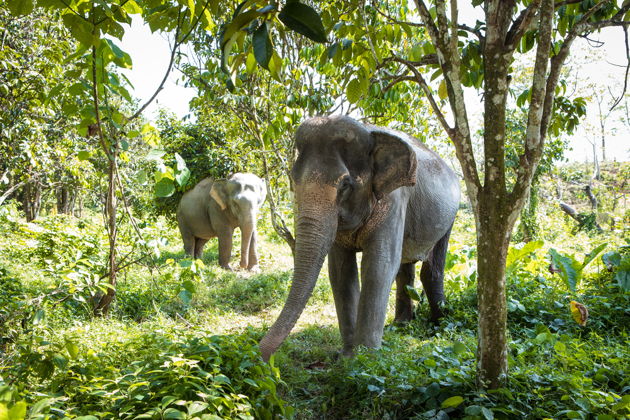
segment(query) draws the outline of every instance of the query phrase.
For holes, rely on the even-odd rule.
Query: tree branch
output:
[[[536,167],[541,156],[544,144],[543,127],[545,123],[544,115],[547,98],[553,99],[555,84],[550,85],[549,80],[545,78],[549,64],[549,54],[551,47],[554,11],[553,6],[553,0],[544,0],[541,5],[540,11],[538,43],[531,90],[532,94],[528,116],[524,151],[519,160],[520,164],[517,173],[517,179],[508,202],[510,217],[517,217],[521,207],[520,202],[525,199]]]
[[[426,96],[432,108],[444,130],[445,130],[450,139],[454,142],[456,141],[455,132],[453,128],[449,126],[448,122],[446,121],[445,117],[433,96],[432,92],[422,75],[411,62],[397,57],[392,57],[392,60],[405,65],[413,74],[413,77],[409,76],[405,77],[400,77],[400,80],[396,81],[394,84],[404,80],[411,80],[419,84]]]
[[[627,64],[625,73],[623,90],[619,96],[615,101],[609,110],[609,113],[619,104],[624,97],[627,90],[628,80],[630,68],[630,49],[628,37],[628,28],[624,26],[623,28],[625,37],[625,48],[626,52]]]
[[[518,44],[523,36],[530,28],[533,23],[540,6],[541,0],[534,0],[527,8],[523,10],[514,22],[508,32],[506,39],[506,46],[510,49],[514,49],[516,44]]]
[[[0,207],[4,202],[14,191],[20,187],[25,184],[25,180],[20,182],[12,186],[0,196]]]

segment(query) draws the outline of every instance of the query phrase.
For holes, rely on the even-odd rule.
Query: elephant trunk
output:
[[[322,206],[320,202],[318,209],[300,209],[296,226],[296,239],[294,261],[294,270],[291,288],[285,304],[279,316],[260,343],[260,349],[264,360],[268,361],[272,353],[274,353],[291,331],[303,311],[314,288],[325,258],[333,242],[337,227],[337,212],[332,203],[328,203],[328,209],[322,211]]]

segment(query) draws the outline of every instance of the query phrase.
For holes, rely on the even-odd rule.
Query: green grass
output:
[[[360,349],[354,359],[339,357],[340,340],[332,298],[325,268],[299,322],[274,357],[273,367],[260,361],[256,343],[279,314],[290,287],[292,259],[288,248],[263,228],[259,248],[262,272],[228,271],[218,268],[216,239],[207,244],[202,264],[191,265],[183,254],[176,229],[160,220],[142,227],[148,249],[154,257],[129,266],[120,274],[116,300],[108,318],[92,318],[89,309],[93,296],[103,291],[101,276],[105,269],[106,241],[98,214],[78,220],[59,216],[45,217],[33,224],[22,223],[16,212],[5,207],[0,219],[0,406],[13,407],[16,413],[26,404],[26,418],[70,418],[91,415],[101,418],[263,418],[334,419],[482,418],[622,418],[630,415],[630,382],[629,295],[621,290],[599,259],[590,265],[574,293],[548,269],[547,250],[552,247],[577,258],[605,241],[610,251],[625,242],[617,232],[590,236],[582,231],[571,235],[572,223],[550,209],[541,226],[545,244],[517,261],[508,273],[509,349],[510,380],[506,389],[481,393],[476,386],[476,280],[473,223],[471,215],[462,210],[453,233],[446,282],[448,316],[438,326],[427,323],[428,309],[425,301],[419,305],[414,322],[402,327],[393,326],[393,292],[382,349]],[[591,318],[583,328],[572,319],[568,304],[574,299],[588,306]],[[134,231],[122,229],[119,255],[140,251]],[[238,264],[239,237],[235,234],[233,266]]]

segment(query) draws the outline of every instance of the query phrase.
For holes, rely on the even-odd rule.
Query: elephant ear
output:
[[[210,193],[211,198],[215,200],[222,210],[225,210],[227,206],[227,200],[226,181],[215,181],[212,186]]]
[[[373,190],[377,199],[381,199],[386,195],[394,190],[403,186],[411,186],[416,184],[416,177],[417,159],[415,153],[409,142],[404,138],[402,134],[389,130],[376,127],[371,130],[371,134],[374,141],[374,146],[372,150],[373,178]]]
[[[260,208],[264,202],[266,197],[266,182],[261,179],[258,185],[259,192],[258,207]]]

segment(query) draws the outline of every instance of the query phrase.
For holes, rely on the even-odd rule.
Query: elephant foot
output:
[[[261,271],[261,270],[258,264],[251,266],[247,268],[247,270],[253,273],[260,273]]]
[[[230,264],[225,264],[227,265],[221,265],[221,269],[222,268],[227,271],[235,271],[228,265]]]
[[[347,358],[351,358],[355,356],[354,348],[350,347],[345,347],[337,353],[339,357]]]
[[[415,313],[412,308],[409,310],[401,311],[395,314],[395,319],[394,317],[393,324],[396,325],[403,325],[407,324],[413,320],[415,319]]]

